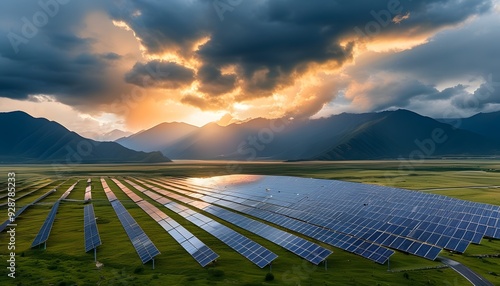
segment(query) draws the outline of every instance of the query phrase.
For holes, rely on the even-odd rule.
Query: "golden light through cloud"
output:
[[[199,126],[228,115],[236,121],[259,117],[274,118],[285,116],[307,118],[321,114],[331,114],[331,106],[338,103],[337,99],[355,111],[370,111],[378,98],[369,98],[379,79],[381,84],[389,84],[387,77],[395,77],[389,72],[372,70],[370,75],[365,69],[375,64],[379,58],[397,58],[420,48],[432,45],[437,35],[469,26],[488,16],[485,11],[498,14],[499,1],[492,1],[491,6],[462,2],[452,3],[463,12],[446,17],[441,12],[452,7],[438,2],[426,4],[405,3],[393,11],[385,4],[371,3],[362,9],[359,15],[345,20],[322,16],[328,11],[334,15],[344,8],[309,4],[308,9],[303,9],[302,3],[291,1],[286,5],[278,1],[267,6],[251,2],[247,11],[239,7],[227,15],[227,21],[220,21],[210,6],[196,5],[191,0],[165,4],[159,1],[145,5],[139,2],[124,1],[110,6],[86,7],[81,20],[70,27],[57,26],[76,37],[54,38],[53,47],[68,44],[68,54],[60,68],[78,67],[79,78],[64,78],[47,91],[48,84],[41,87],[43,92],[29,90],[11,96],[11,90],[4,88],[9,96],[22,99],[34,94],[50,94],[55,100],[74,107],[75,111],[94,120],[106,121],[104,114],[113,113],[128,131],[143,130],[165,121],[185,121]],[[485,82],[477,71],[474,78],[467,74],[444,79],[439,82],[420,81],[442,92],[451,85],[467,84],[466,91],[471,93]],[[425,19],[426,9],[440,7],[432,12],[441,17]],[[311,14],[320,18],[309,22]],[[93,65],[87,72],[82,70]]]

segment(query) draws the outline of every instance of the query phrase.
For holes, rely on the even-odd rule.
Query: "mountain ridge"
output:
[[[148,153],[140,151],[135,151],[122,146],[114,142],[101,142],[85,138],[74,132],[69,130],[57,122],[49,120],[45,118],[35,118],[25,112],[19,111],[0,113],[0,131],[4,136],[0,143],[0,162],[5,163],[66,163],[70,164],[81,163],[127,163],[138,162],[151,163],[168,162],[172,161],[159,152],[152,152]]]
[[[234,123],[224,126],[213,123],[194,128],[181,137],[176,137],[176,141],[168,144],[156,143],[156,148],[169,157],[175,159],[194,159],[215,160],[219,159],[242,160],[283,160],[287,161],[302,160],[343,160],[376,159],[395,159],[408,156],[414,151],[419,149],[414,140],[424,140],[430,138],[433,130],[437,128],[443,130],[450,140],[438,145],[435,151],[428,156],[467,155],[497,155],[500,148],[500,141],[466,129],[458,129],[429,117],[420,115],[411,111],[400,109],[400,110],[364,113],[357,114],[345,113],[317,119],[273,119],[257,118],[243,122]],[[130,148],[139,146],[124,145]],[[143,142],[149,138],[142,138]]]

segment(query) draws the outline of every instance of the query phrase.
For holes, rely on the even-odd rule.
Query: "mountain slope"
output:
[[[493,138],[500,140],[500,111],[496,112],[488,113],[480,113],[468,118],[458,119],[439,119],[439,121],[453,125],[458,127],[458,128],[474,132],[483,136]]]
[[[84,138],[74,132],[71,132],[61,125],[43,118],[34,118],[24,112],[16,111],[18,112],[0,113],[0,131],[3,136],[0,142],[0,162],[21,163],[28,163],[59,162],[72,164],[79,163],[109,163],[113,162],[117,163],[132,162],[166,162],[171,161],[159,152],[148,153],[133,151],[113,142],[100,142]]]
[[[493,140],[469,131],[459,129],[455,129],[451,126],[406,110],[380,112],[375,119],[367,122],[349,134],[344,139],[329,150],[311,158],[315,160],[349,160],[372,159],[392,159],[401,157],[418,160],[426,157],[460,155],[458,156],[473,155],[471,156],[498,154],[500,149],[500,144]]]

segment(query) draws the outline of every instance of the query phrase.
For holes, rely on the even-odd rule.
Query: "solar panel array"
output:
[[[144,232],[133,218],[121,203],[116,197],[107,184],[105,180],[101,177],[101,182],[103,186],[105,193],[120,221],[134,247],[140,258],[143,264],[144,264],[153,259],[157,255],[161,253],[159,251],[150,239]]]
[[[53,183],[54,182],[45,183],[44,185],[40,186],[41,182],[36,180],[33,180],[29,181],[25,180],[20,182],[16,181],[16,193],[26,190],[36,188],[33,191],[27,192],[28,195],[40,189]],[[4,199],[8,197],[8,187],[7,187],[0,191],[0,193],[5,193],[2,195],[0,195],[0,200]],[[6,206],[7,202],[0,204],[0,207]],[[18,200],[21,197],[17,197]]]
[[[16,212],[14,217],[13,218],[14,221],[19,216],[28,208],[33,205],[42,200],[49,195],[55,192],[56,190],[57,189],[52,189],[30,203],[29,204],[22,207],[17,211]],[[0,232],[2,232],[8,225],[12,223],[10,219],[7,219],[5,222],[0,225]]]
[[[204,201],[210,201],[215,204],[247,214],[278,225],[287,229],[289,229],[328,244],[359,255],[378,263],[384,264],[394,252],[375,243],[371,242],[349,235],[305,222],[301,220],[265,210],[256,208],[251,204],[246,205],[240,198],[240,204],[230,200],[231,196],[227,196],[224,200],[209,195],[197,196]],[[167,184],[169,188],[188,195],[192,193],[183,189]],[[203,191],[198,191],[197,195],[203,193]]]
[[[84,206],[84,228],[85,248],[85,252],[87,252],[98,247],[98,246],[102,244],[99,234],[96,222],[93,205],[89,204]]]
[[[175,221],[152,204],[144,200],[119,181],[115,179],[112,179],[124,193],[125,193],[140,207],[168,232],[202,267],[204,267],[218,258],[219,256],[189,231]]]
[[[32,194],[52,184],[54,182],[50,182],[39,186],[37,186],[37,188],[31,191],[27,192],[21,194],[17,193],[17,189],[16,191],[16,195],[15,199],[18,200],[19,200]],[[0,206],[0,207],[4,207],[7,206],[8,202],[6,201],[5,203],[1,203]],[[7,194],[2,197],[2,198],[6,198],[8,196]]]
[[[54,204],[45,221],[34,240],[31,246],[32,248],[42,244],[46,242],[47,241],[51,231],[59,205],[60,201],[59,200],[54,203]]]
[[[332,252],[332,251],[314,243],[292,234],[250,218],[211,204],[198,201],[164,190],[157,188],[152,188],[155,192],[198,208],[235,225],[260,236],[286,249],[316,265],[325,260]]]
[[[260,210],[265,210],[300,219],[311,224],[349,234],[367,241],[414,254],[433,260],[442,248],[463,253],[470,243],[479,243],[484,236],[496,238],[500,238],[500,207],[491,205],[460,200],[438,195],[386,187],[337,181],[283,177],[264,176],[258,178],[252,183],[223,185],[206,180],[202,187],[203,180],[168,180],[181,186],[193,188],[207,192],[217,199],[236,200],[245,205],[251,205]],[[236,182],[243,177],[234,176]]]
[[[259,202],[248,198],[240,203],[240,205],[233,203],[230,198],[233,196],[225,194],[224,199],[220,199],[222,195],[205,192],[217,199],[217,203],[264,219],[277,223],[284,221],[276,216],[279,215],[287,220],[287,224],[292,227],[297,227],[298,222],[291,222],[289,217],[304,221],[309,224],[297,230],[308,236],[312,237],[348,251],[362,256],[380,263],[384,263],[393,252],[378,245],[381,242],[372,240],[368,237],[373,230],[368,227],[363,228],[364,224],[370,219],[363,220],[355,219],[356,223],[353,227],[354,232],[346,231],[347,223],[340,224],[333,227],[315,223],[317,221],[309,220],[307,214],[301,213],[295,215],[288,213],[276,213],[268,212],[266,215],[266,209],[272,209],[275,211],[285,207],[268,206],[263,208],[257,208]],[[403,237],[398,238],[399,244],[393,248],[433,260],[437,257],[441,249],[438,247]],[[338,233],[325,237],[325,228]],[[376,223],[372,222],[371,226],[377,227]],[[347,238],[344,234],[350,235]],[[267,194],[269,200],[271,196]],[[395,235],[390,238],[395,239]],[[235,196],[235,198],[243,199]]]
[[[210,218],[182,205],[160,196],[153,192],[149,191],[129,180],[125,180],[137,190],[147,195],[154,200],[164,205],[171,210],[177,213],[192,223],[206,231],[220,240],[256,265],[262,268],[270,264],[278,256],[266,248],[228,227]],[[144,183],[145,186],[152,187],[152,186]]]

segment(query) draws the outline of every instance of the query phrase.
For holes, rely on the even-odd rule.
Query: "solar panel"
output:
[[[143,264],[144,264],[153,259],[156,255],[160,254],[160,252],[149,238],[140,227],[134,219],[128,212],[125,208],[110,189],[107,184],[103,178],[100,179],[102,183],[109,200],[123,227],[133,245]]]
[[[59,200],[54,203],[45,221],[34,240],[31,246],[31,248],[35,247],[44,243],[48,240],[57,212],[59,205],[60,201]]]
[[[202,179],[170,179],[169,183],[174,183],[178,186],[209,194],[214,201],[226,200],[300,219],[310,223],[359,237],[365,240],[405,251],[434,260],[441,247],[463,253],[470,243],[479,243],[484,236],[493,237],[497,235],[497,224],[500,207],[496,206],[465,201],[432,194],[385,187],[329,180],[325,180],[266,176],[257,177],[247,176],[228,176],[216,178],[218,180]],[[245,184],[236,184],[231,182],[243,180],[253,181]],[[401,243],[394,244],[396,236]],[[217,183],[224,180],[229,182]]]
[[[140,207],[168,232],[202,267],[204,267],[218,258],[218,255],[190,232],[156,207],[150,203],[144,200],[119,181],[115,179],[112,179],[122,190],[126,194]]]
[[[16,199],[17,200],[19,200],[32,194],[52,184],[54,182],[50,182],[45,184],[41,186],[40,186],[33,190],[22,194],[17,196]],[[4,207],[7,206],[7,200],[5,203],[1,203],[0,206],[0,207]],[[6,195],[2,197],[5,198],[8,196]]]
[[[314,243],[297,236],[255,220],[211,204],[209,204],[200,209],[213,215],[260,236],[286,249],[299,256],[316,265],[325,260],[333,251],[322,247]],[[152,187],[151,189],[167,197],[172,197],[185,203],[190,203],[191,200],[182,196],[176,195],[167,191]],[[263,229],[267,229],[267,231],[263,231]],[[294,246],[301,246],[297,248]]]
[[[85,252],[87,252],[98,247],[98,246],[102,244],[99,234],[96,222],[93,205],[89,204],[84,206],[84,230],[85,248]]]
[[[111,202],[118,199],[116,197],[109,187],[107,183],[104,179],[105,178],[101,178],[101,183],[103,187],[105,193],[109,201]]]
[[[1,232],[10,224],[27,209],[31,206],[42,200],[52,193],[56,192],[56,189],[52,189],[30,203],[29,204],[22,207],[17,211],[16,211],[15,215],[12,220],[8,219],[3,223],[0,226],[0,232]]]
[[[327,230],[325,228],[309,224],[301,220],[293,219],[293,218],[259,209],[252,206],[243,206],[229,201],[221,200],[217,200],[213,203],[251,215],[305,235],[331,245],[357,254],[381,264],[384,264],[394,252],[394,251],[387,249],[373,243],[363,244],[363,240],[342,233],[338,233]],[[374,256],[371,251],[367,251],[364,248],[372,247],[376,249],[380,255]],[[189,196],[192,193],[170,186],[169,187],[179,192],[181,192]],[[204,196],[200,199],[208,201],[206,196]],[[346,241],[352,241],[348,245]]]
[[[84,195],[84,200],[86,201],[90,201],[91,199],[91,187],[90,185],[86,187]]]
[[[70,186],[66,192],[64,193],[63,194],[60,198],[60,200],[63,200],[67,198],[71,192],[75,187],[79,181],[77,181],[77,182]]]
[[[152,192],[149,192],[140,186],[129,180],[125,181],[133,186],[137,190],[147,195],[158,202],[160,202],[170,209],[217,238],[259,267],[262,268],[268,265],[278,257],[278,256],[266,248],[228,227],[210,218],[181,205],[167,199],[162,201],[162,197]]]

